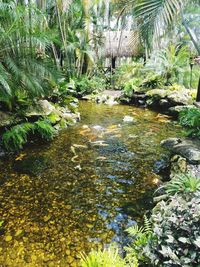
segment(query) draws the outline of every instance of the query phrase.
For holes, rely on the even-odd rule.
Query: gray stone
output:
[[[189,163],[194,164],[200,164],[200,141],[198,140],[183,139],[175,138],[169,138],[169,139],[162,141],[161,144],[164,147],[168,149],[174,154],[180,155],[185,158],[186,158]]]
[[[27,117],[40,116],[47,116],[53,112],[54,110],[55,112],[55,108],[49,101],[45,100],[39,100],[36,106],[34,106],[30,107],[26,114]]]
[[[195,177],[200,178],[200,165],[196,165],[188,164],[187,167],[187,171],[191,176]]]
[[[185,90],[177,90],[169,92],[168,90],[167,96],[168,100],[174,105],[189,105],[193,103],[193,100],[188,89],[183,89]]]
[[[168,138],[168,139],[161,141],[161,146],[165,148],[170,150],[173,149],[174,146],[179,144],[180,142],[181,144],[181,139],[179,138]]]
[[[180,112],[186,108],[192,108],[196,106],[192,105],[188,105],[186,106],[181,105],[175,106],[169,108],[170,115],[171,114],[175,116],[178,116]]]
[[[167,96],[167,90],[165,89],[152,89],[154,90],[149,90],[146,94],[147,96],[152,97],[158,99],[166,98]]]
[[[175,177],[176,176],[178,175],[176,174],[182,174],[186,173],[187,169],[187,160],[181,156],[180,155],[176,155],[172,157],[171,160],[170,177],[171,178]]]
[[[134,117],[127,115],[123,118],[123,122],[130,123],[130,122],[134,122],[135,124],[136,121]]]
[[[4,127],[14,124],[16,120],[15,119],[15,118],[12,114],[0,111],[0,127]]]

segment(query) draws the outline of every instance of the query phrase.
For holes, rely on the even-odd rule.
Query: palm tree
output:
[[[200,0],[189,0],[191,1],[185,0],[125,0],[122,1],[124,6],[122,12],[126,10],[128,7],[132,7],[134,12],[135,17],[139,25],[141,36],[143,40],[146,47],[151,48],[153,42],[159,42],[161,36],[168,32],[173,23],[181,19],[182,24],[190,38],[197,52],[198,56],[200,56],[200,45],[195,39],[192,32],[187,23],[187,21],[184,16],[184,8],[187,6],[188,2],[191,6],[193,4],[200,5]],[[197,97],[197,101],[200,101],[200,87],[199,85]],[[200,85],[200,79],[199,82]]]

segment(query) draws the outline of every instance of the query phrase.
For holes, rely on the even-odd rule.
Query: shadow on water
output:
[[[154,112],[133,107],[118,105],[112,107],[85,102],[81,102],[80,107],[82,121],[76,125],[61,132],[55,140],[48,144],[32,144],[27,147],[14,159],[6,160],[0,164],[1,170],[0,179],[1,183],[0,190],[0,220],[4,221],[0,239],[0,266],[78,266],[81,251],[87,252],[92,248],[96,248],[114,241],[122,245],[126,242],[124,231],[127,227],[141,220],[145,212],[152,208],[152,195],[158,177],[153,171],[156,161],[160,159],[164,152],[159,145],[161,140],[173,136],[181,136],[181,128],[166,119],[160,120],[158,114]],[[134,122],[124,123],[123,119],[125,115],[134,116]]]

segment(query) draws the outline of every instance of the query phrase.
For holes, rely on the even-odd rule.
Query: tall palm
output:
[[[159,42],[161,36],[168,32],[170,27],[172,26],[174,22],[181,19],[182,23],[186,30],[199,56],[200,56],[200,45],[195,39],[190,28],[188,27],[187,22],[184,16],[184,9],[188,3],[190,4],[195,4],[200,5],[200,0],[189,0],[191,1],[185,0],[125,0],[121,2],[126,6],[122,9],[124,10],[128,7],[132,7],[136,18],[139,23],[140,30],[143,41],[144,40],[146,47],[151,47],[152,42]],[[200,85],[198,94],[197,101],[200,101]]]

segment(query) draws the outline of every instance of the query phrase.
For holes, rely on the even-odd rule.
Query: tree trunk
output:
[[[199,79],[198,88],[197,95],[196,102],[200,102],[200,77]]]
[[[112,57],[112,69],[115,70],[116,66],[116,57]]]
[[[183,13],[182,16],[182,23],[185,28],[185,29],[189,36],[198,54],[199,56],[200,54],[200,48],[198,44],[194,38],[192,33],[185,20],[184,21]]]

